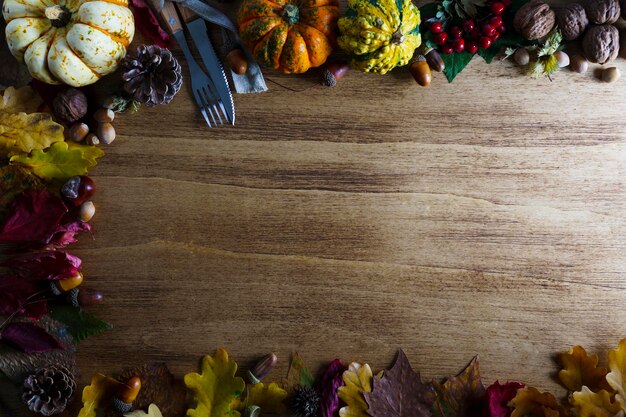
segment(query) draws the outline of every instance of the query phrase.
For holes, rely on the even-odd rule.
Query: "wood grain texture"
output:
[[[479,353],[485,382],[517,380],[555,391],[553,354],[579,343],[602,355],[626,334],[623,307],[626,303],[626,157],[625,80],[612,85],[599,83],[591,71],[583,76],[561,71],[552,81],[528,79],[509,63],[486,64],[476,58],[452,85],[437,73],[430,88],[419,88],[404,69],[383,77],[352,72],[333,90],[316,87],[316,75],[288,77],[267,70],[271,91],[263,95],[236,95],[237,126],[207,130],[186,87],[171,105],[120,117],[114,122],[119,136],[93,174],[98,187],[94,225],[96,240],[83,239],[73,250],[83,258],[87,285],[104,290],[107,302],[91,310],[114,324],[114,329],[81,345],[78,358],[86,381],[95,370],[115,374],[123,368],[153,361],[165,361],[179,376],[196,368],[200,356],[224,345],[243,366],[270,350],[282,360],[272,378],[279,379],[286,371],[289,354],[298,350],[313,368],[330,359],[366,360],[378,369],[389,365],[398,346],[404,348],[413,365],[428,379],[457,372]]]

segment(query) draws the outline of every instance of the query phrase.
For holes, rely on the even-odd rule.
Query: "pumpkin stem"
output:
[[[52,26],[57,27],[62,27],[66,26],[69,22],[71,18],[71,12],[64,6],[56,5],[46,7],[44,11],[45,15],[51,22]]]
[[[405,38],[401,30],[401,28],[400,27],[397,31],[392,34],[392,36],[391,43],[396,44],[402,44],[404,42]]]
[[[289,3],[284,7],[283,11],[282,16],[288,23],[288,24],[292,25],[298,22],[299,20],[299,9],[296,5]]]

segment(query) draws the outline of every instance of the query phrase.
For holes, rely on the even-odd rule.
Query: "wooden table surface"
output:
[[[146,362],[165,361],[178,376],[197,369],[199,357],[225,346],[242,366],[272,350],[281,358],[273,380],[285,374],[290,353],[297,350],[314,369],[337,356],[346,361],[368,361],[376,370],[388,366],[400,346],[425,379],[456,373],[479,353],[484,381],[520,380],[556,392],[554,354],[579,343],[604,357],[626,333],[623,310],[626,303],[626,131],[624,79],[613,85],[599,83],[591,71],[583,77],[563,70],[550,80],[526,78],[513,64],[497,62],[489,66],[476,58],[452,85],[437,73],[430,88],[419,88],[405,69],[384,77],[352,72],[334,89],[316,88],[316,75],[287,77],[267,70],[269,93],[235,96],[236,126],[208,130],[193,104],[187,84],[171,105],[120,117],[114,123],[119,135],[95,170],[97,213],[93,221],[96,241],[85,238],[71,249],[83,258],[86,283],[105,292],[106,303],[90,310],[113,324],[115,328],[80,345],[78,358],[85,382],[95,370],[111,374]]]

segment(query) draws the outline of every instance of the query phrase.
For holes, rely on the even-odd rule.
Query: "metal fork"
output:
[[[209,127],[217,127],[218,123],[223,126],[223,120],[220,114],[221,109],[224,116],[227,120],[224,109],[219,107],[220,105],[213,82],[208,76],[200,67],[192,55],[185,38],[182,26],[174,5],[171,1],[166,1],[161,13],[174,36],[182,49],[190,70],[191,82],[194,98],[205,120]]]

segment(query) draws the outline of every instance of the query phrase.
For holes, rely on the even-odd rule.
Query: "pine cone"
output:
[[[122,78],[124,82],[124,90],[133,96],[134,100],[149,106],[169,103],[180,89],[182,84],[182,75],[181,66],[170,50],[154,45],[140,45],[134,55],[127,55],[121,65],[123,71]]]
[[[24,379],[22,399],[31,411],[39,413],[43,415],[48,416],[64,411],[76,387],[73,374],[66,368],[61,366],[57,367],[53,366],[39,369],[29,375]]]

